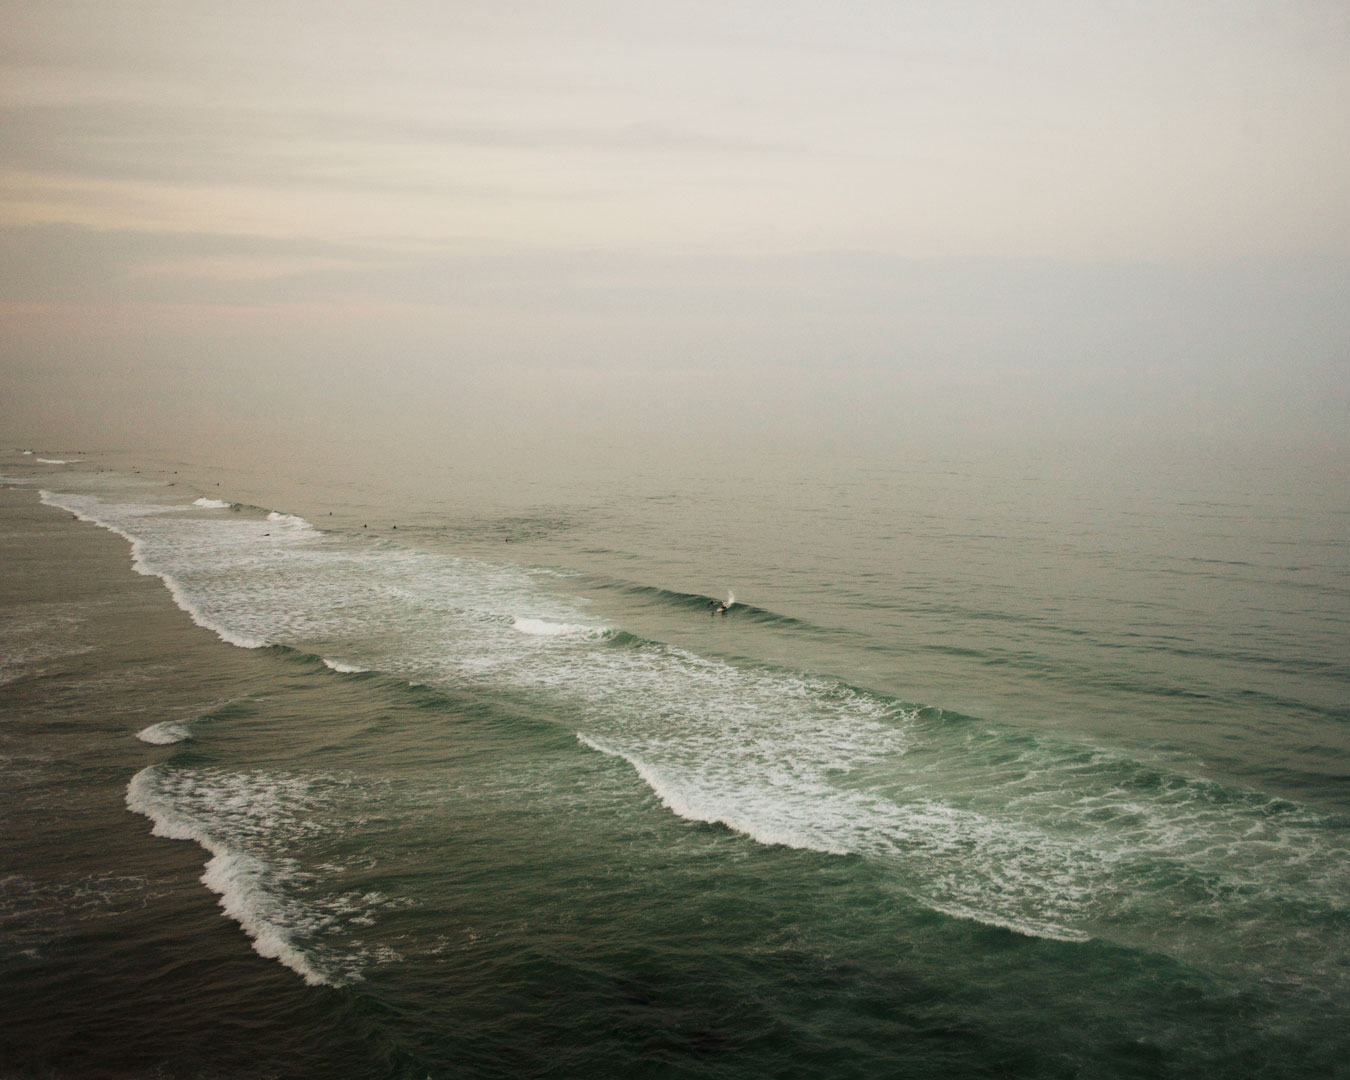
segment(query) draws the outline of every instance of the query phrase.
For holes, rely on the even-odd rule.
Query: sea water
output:
[[[503,474],[313,475],[159,461],[109,469],[96,453],[4,462],[8,505],[38,516],[5,532],[10,552],[28,551],[3,631],[16,856],[3,870],[8,919],[4,985],[27,1000],[5,1022],[15,1075],[103,1075],[674,1076],[1330,1076],[1342,1065],[1350,953],[1346,759],[1350,685],[1350,503],[1341,477],[1303,467],[1141,466],[1109,473],[1060,463],[824,458],[600,470],[537,484]],[[30,551],[38,526],[58,537],[93,529],[122,545],[96,596],[80,595],[59,551]],[[85,1014],[55,1005],[115,977],[122,998]],[[117,832],[116,866],[89,853],[90,829]],[[179,968],[196,950],[213,959],[210,975]],[[157,637],[133,640],[156,601]],[[58,828],[48,818],[61,805],[83,808]]]

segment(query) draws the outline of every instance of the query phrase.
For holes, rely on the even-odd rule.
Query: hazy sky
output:
[[[578,2],[574,3],[129,0],[0,0],[0,427],[25,440],[165,442],[203,431],[260,438],[280,424],[376,433],[396,420],[410,440],[448,429],[479,439],[704,437],[712,420],[725,439],[1031,438],[1053,432],[1124,441],[1160,435],[1343,446],[1350,404],[1350,6],[1342,0],[1194,2]]]

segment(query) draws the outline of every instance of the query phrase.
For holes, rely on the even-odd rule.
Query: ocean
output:
[[[787,449],[739,458],[691,454],[502,464],[306,456],[278,460],[38,449],[0,453],[0,774],[5,836],[0,873],[0,1077],[342,1077],[1321,1078],[1348,1074],[1350,974],[1350,485],[1341,464],[1161,457],[1092,463],[1075,455],[916,457]]]

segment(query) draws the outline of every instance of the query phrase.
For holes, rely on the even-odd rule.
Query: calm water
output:
[[[3,1054],[13,1075],[318,1076],[1324,1077],[1342,1067],[1350,957],[1347,726],[1350,721],[1350,498],[1342,476],[1291,466],[895,461],[778,456],[749,463],[635,462],[514,469],[342,466],[316,458],[256,466],[53,454],[4,456],[7,565],[2,651],[6,822]]]

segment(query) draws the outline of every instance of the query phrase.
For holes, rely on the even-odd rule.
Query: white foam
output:
[[[34,460],[39,463],[50,465],[65,465],[75,463],[82,459],[51,459],[38,457]]]
[[[332,670],[339,673],[360,673],[368,671],[369,669],[353,664],[346,662],[328,658],[323,658],[323,663]]]
[[[137,542],[136,537],[110,520],[101,518],[94,512],[100,505],[99,501],[93,497],[56,493],[43,489],[39,491],[40,501],[44,504],[66,510],[74,515],[77,519],[100,526],[121,536],[133,545],[133,567],[137,562],[135,550]],[[148,573],[138,568],[138,572]]]
[[[144,742],[154,745],[169,745],[189,740],[193,737],[189,730],[177,722],[165,721],[150,726],[137,733],[137,738]]]
[[[133,540],[133,565],[137,572],[150,576],[158,576],[164,583],[177,606],[187,614],[195,624],[214,633],[226,643],[247,649],[265,648],[269,643],[265,637],[256,637],[241,633],[209,617],[192,599],[187,589],[174,577],[166,572],[147,569],[139,558],[137,550],[139,542]]]
[[[1082,857],[1043,835],[1030,835],[983,816],[928,801],[902,806],[863,791],[843,790],[792,770],[790,765],[766,770],[767,775],[738,777],[739,770],[674,771],[654,765],[632,750],[602,739],[577,734],[581,744],[629,763],[667,809],[686,820],[725,826],[757,842],[835,855],[859,854],[892,866],[901,889],[933,910],[1034,936],[1060,940],[1083,941],[1091,936],[1073,925],[1091,891],[1071,881],[1071,869]]]
[[[220,896],[220,904],[226,916],[235,920],[253,941],[254,950],[263,957],[275,959],[302,976],[308,985],[340,985],[340,981],[315,967],[304,952],[296,947],[284,925],[285,911],[268,890],[267,879],[275,876],[275,871],[261,860],[234,852],[214,852],[201,879],[202,883]]]
[[[547,619],[524,617],[513,617],[512,628],[523,634],[548,637],[578,635],[596,635],[604,632],[602,628],[581,624],[551,621]]]
[[[313,531],[313,526],[303,518],[295,515],[286,514],[271,510],[267,515],[266,520],[275,526],[285,529],[300,531]]]
[[[194,506],[206,509],[227,509],[231,507],[231,503],[223,500],[200,497],[193,502]]]
[[[292,871],[285,865],[235,848],[213,830],[207,820],[175,805],[174,792],[162,790],[162,782],[169,778],[161,766],[151,766],[134,775],[127,788],[126,803],[129,809],[152,820],[154,836],[194,841],[211,855],[200,881],[219,895],[222,911],[246,932],[260,956],[279,960],[311,985],[340,985],[347,980],[325,969],[300,946],[293,924],[304,917],[282,894],[282,887]],[[238,815],[238,802],[253,793],[263,796],[244,812],[265,815],[274,810],[265,791],[249,792],[246,784],[235,784],[222,794],[236,803],[233,810]],[[204,786],[189,778],[180,787],[188,801],[211,802],[201,798]],[[262,826],[270,824],[264,816]]]
[[[195,624],[214,633],[222,640],[229,644],[246,649],[256,649],[266,647],[269,643],[265,637],[257,637],[237,632],[230,628],[206,616],[192,601],[184,587],[173,577],[165,573],[157,573],[168,589],[177,606],[189,615]]]
[[[239,647],[253,649],[267,646],[267,638],[241,633],[210,617],[194,602],[187,589],[168,571],[156,567],[148,560],[144,538],[126,528],[133,521],[180,510],[178,506],[108,505],[91,496],[55,493],[44,489],[39,491],[40,502],[66,510],[80,520],[97,525],[120,536],[130,544],[133,570],[142,575],[159,577],[167,587],[176,604],[191,617],[194,623],[217,634],[222,640]]]
[[[591,749],[627,761],[668,810],[686,820],[709,824],[721,824],[766,845],[778,845],[836,855],[850,854],[848,849],[791,827],[780,813],[775,824],[767,825],[756,817],[742,800],[727,793],[689,785],[686,778],[679,779],[645,761],[633,752],[623,750],[604,740],[577,733],[578,740]]]

